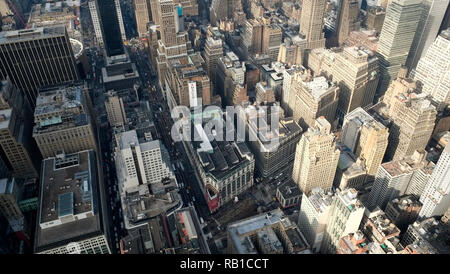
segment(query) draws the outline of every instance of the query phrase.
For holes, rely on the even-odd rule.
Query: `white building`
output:
[[[164,146],[157,140],[141,143],[140,144],[135,130],[121,133],[118,139],[118,145],[116,155],[116,166],[120,189],[122,194],[126,192],[134,191],[138,189],[139,185],[158,183],[165,178],[176,179],[170,165],[170,158]]]
[[[98,45],[99,44],[103,44],[103,37],[101,28],[100,23],[97,6],[95,0],[90,0],[88,3],[92,21],[94,28],[94,30]]]
[[[357,197],[357,191],[352,188],[341,191],[338,189],[333,199],[329,213],[328,223],[326,229],[321,251],[323,253],[335,253],[336,247],[341,238],[351,233],[357,233],[365,211],[364,207]]]
[[[310,245],[313,252],[319,252],[321,248],[322,242],[325,232],[332,200],[332,193],[327,193],[320,188],[314,188],[309,196],[304,195],[302,199],[299,215],[298,226],[300,230]]]
[[[428,95],[431,95],[434,101],[446,105],[450,104],[450,28],[441,32],[440,34],[419,61],[415,72],[414,79],[422,83],[422,92]]]
[[[430,179],[423,193],[420,198],[421,203],[422,202],[423,206],[418,216],[426,218],[434,216],[441,216],[445,214],[448,209],[450,205],[450,145],[447,144],[438,161],[434,169]]]

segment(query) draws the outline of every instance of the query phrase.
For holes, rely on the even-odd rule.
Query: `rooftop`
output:
[[[0,44],[9,43],[15,43],[21,41],[26,41],[38,39],[42,39],[61,36],[65,34],[66,30],[64,25],[56,25],[54,26],[40,27],[29,29],[15,30],[3,32],[0,32]]]

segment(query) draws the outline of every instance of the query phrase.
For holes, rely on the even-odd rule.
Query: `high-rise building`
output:
[[[247,55],[260,54],[263,52],[262,42],[263,40],[263,34],[264,24],[261,19],[248,19],[245,23],[243,31],[241,37],[243,45],[246,51]]]
[[[418,217],[425,218],[444,215],[450,206],[450,145],[447,144],[438,161],[432,173],[428,183],[425,188],[420,198],[421,203],[422,202],[423,206]]]
[[[311,49],[317,48],[321,48],[325,46],[325,41],[323,29],[324,25],[324,20],[326,4],[326,0],[304,0],[302,3],[302,7],[300,23],[300,32],[305,36],[308,43],[308,48]]]
[[[110,1],[101,1],[97,0],[96,2],[98,14],[99,19],[105,46],[106,54],[109,57],[113,56],[122,55],[126,52],[123,46],[123,41],[127,39],[123,36],[125,36],[125,32],[123,26],[123,22],[122,15],[120,9],[120,4],[118,0]]]
[[[450,105],[450,88],[449,90],[450,82],[450,29],[442,31],[426,52],[424,51],[417,65],[414,76],[414,79],[422,84],[421,91],[426,94],[431,96],[435,102],[439,103],[439,109],[444,107]]]
[[[372,105],[378,82],[378,59],[372,51],[359,47],[346,47],[342,50],[336,49],[331,50],[321,49],[315,49],[310,52],[308,56],[308,65],[313,71],[315,75],[324,74],[339,86],[339,102],[337,110],[337,115],[341,121],[346,114],[358,107],[365,108]]]
[[[363,109],[359,107],[348,114],[345,117],[342,129],[342,133],[341,142],[347,147],[358,157],[362,160],[368,175],[373,176],[375,175],[383,159],[388,143],[389,133],[388,129],[384,125],[377,121]]]
[[[422,0],[392,0],[392,2],[388,5],[385,18],[380,36],[377,53],[380,65],[380,80],[378,84],[377,93],[374,100],[376,100],[383,96],[391,81],[395,80],[397,74],[400,69],[405,63],[414,38],[421,14],[421,4]]]
[[[384,9],[380,6],[368,6],[366,12],[367,10],[366,25],[368,30],[374,30],[378,33],[380,33],[381,32],[386,13]]]
[[[4,178],[0,180],[0,214],[3,214],[4,217],[9,220],[19,219],[23,217],[23,214],[19,206],[20,198],[22,190],[21,189],[21,181],[14,178]]]
[[[136,22],[138,34],[140,37],[144,37],[146,34],[148,30],[147,28],[149,23],[151,19],[150,2],[150,0],[133,0]]]
[[[100,23],[99,14],[97,7],[96,0],[89,0],[88,3],[90,13],[92,22],[93,24],[95,36],[96,39],[98,44],[102,45],[104,43],[102,31]]]
[[[329,123],[333,123],[335,119],[336,111],[338,105],[339,87],[329,81],[324,76],[314,77],[314,78],[310,76],[309,71],[298,71],[295,76],[294,82],[291,85],[289,94],[290,98],[288,102],[289,109],[292,109],[294,120],[298,122],[301,127],[305,129],[314,125],[317,118],[323,116]]]
[[[96,156],[94,150],[88,150],[73,154],[63,155],[53,158],[48,158],[42,162],[42,171],[40,183],[39,204],[34,248],[35,253],[48,254],[68,254],[72,253],[91,254],[111,254],[107,232],[108,228],[104,211],[105,206],[101,202],[101,191]]]
[[[111,126],[118,127],[124,127],[127,121],[127,119],[124,107],[122,97],[118,96],[117,92],[109,91],[107,94],[107,98],[105,101],[105,107],[108,118],[108,120]]]
[[[270,56],[271,61],[276,61],[278,58],[279,51],[282,40],[282,31],[280,27],[274,24],[266,24],[263,29],[262,36],[262,53]]]
[[[181,12],[179,9],[179,13],[180,13],[184,16],[190,16],[192,17],[197,16],[199,15],[198,0],[174,0],[175,5],[177,5],[181,6]]]
[[[26,96],[31,106],[34,107],[37,95],[38,89],[44,86],[54,85],[71,82],[79,79],[78,71],[76,66],[73,52],[65,26],[62,25],[43,27],[13,31],[0,32],[0,79],[4,79],[8,76],[14,85],[22,91]]]
[[[329,212],[333,199],[332,193],[323,191],[321,188],[316,188],[312,190],[310,195],[302,195],[301,204],[299,214],[298,225],[300,230],[303,234],[311,247],[312,251],[316,253],[320,252],[326,228],[328,222]]]
[[[415,247],[420,246],[424,250],[424,254],[450,254],[450,247],[447,242],[450,241],[450,227],[442,222],[432,217],[425,219],[419,220],[408,226],[407,231],[403,235],[401,243],[404,246],[411,246]]]
[[[413,42],[410,49],[406,64],[409,70],[413,70],[417,65],[419,61],[426,53],[429,48],[434,42],[436,37],[439,33],[439,30],[445,14],[447,8],[450,2],[449,0],[422,0],[422,12],[419,24],[414,37]]]
[[[418,217],[420,211],[422,207],[422,203],[419,200],[418,196],[414,195],[403,195],[403,196],[396,198],[388,203],[386,207],[385,212],[387,216],[401,231],[405,232],[408,226],[414,223]]]
[[[159,7],[159,0],[149,0],[150,2],[151,17],[153,22],[157,25],[160,25],[160,19],[159,10],[160,12],[158,5]]]
[[[174,180],[175,176],[170,164],[170,157],[164,145],[158,140],[151,141],[147,142],[143,141],[139,141],[135,130],[121,133],[118,137],[118,144],[116,158],[117,175],[119,180],[119,187],[121,194],[136,191],[140,185],[144,185],[160,183],[164,179],[168,178]]]
[[[328,221],[321,249],[321,253],[327,253],[325,254],[335,253],[339,242],[341,238],[351,233],[356,233],[358,230],[364,214],[365,208],[357,197],[357,190],[350,188],[340,191],[342,190],[337,189],[329,210]]]
[[[423,150],[422,152],[417,152],[411,157],[405,158],[400,160],[388,162],[381,164],[376,174],[374,183],[366,204],[368,208],[372,209],[378,206],[379,208],[384,210],[388,202],[396,198],[405,194],[415,194],[417,188],[422,189],[423,190],[430,177],[430,169],[432,166],[425,158],[426,154]]]
[[[223,47],[222,40],[220,39],[215,39],[212,37],[208,37],[205,44],[205,60],[207,73],[214,87],[216,82],[216,74],[218,59],[223,56]]]
[[[327,191],[332,187],[340,152],[336,147],[336,142],[334,134],[331,131],[331,124],[323,117],[319,117],[314,127],[310,127],[307,132],[303,134],[296,148],[292,177],[304,194],[309,195],[312,189],[319,187]]]
[[[217,67],[216,82],[217,93],[222,97],[222,101],[229,105],[232,105],[233,94],[232,94],[237,84],[244,86],[245,82],[245,77],[246,67],[244,62],[240,62],[238,56],[233,52],[227,52],[224,56],[219,58]]]
[[[92,119],[89,107],[89,102],[90,98],[87,89],[82,85],[65,85],[40,90],[36,103],[34,115],[34,121],[33,136],[44,158],[53,157],[58,154],[63,153],[71,154],[80,151],[92,149],[96,150],[96,141]]]
[[[336,28],[338,40],[340,46],[347,38],[350,32],[359,30],[360,26],[359,15],[359,5],[357,0],[343,0],[340,4],[340,10],[337,22],[338,26]]]
[[[397,78],[390,86],[385,96],[384,101],[389,106],[388,113],[393,125],[389,128],[390,133],[388,147],[386,153],[386,160],[397,160],[411,155],[417,150],[423,150],[427,145],[431,137],[434,127],[437,113],[435,108],[428,99],[424,98],[424,94],[418,94],[413,90],[414,82],[409,79]]]
[[[39,170],[41,158],[40,153],[32,137],[32,133],[33,123],[31,118],[33,114],[29,103],[22,92],[13,86],[10,81],[2,81],[0,84],[1,97],[0,104],[0,154],[3,161],[11,172],[13,177],[22,178],[37,178],[39,174]]]
[[[218,22],[222,20],[231,19],[235,19],[238,14],[239,13],[243,11],[242,2],[239,0],[213,0],[211,1],[210,12],[210,22],[214,25],[218,25]]]
[[[269,111],[257,106],[250,105],[242,109],[245,113],[246,131],[249,137],[248,145],[255,157],[255,166],[261,176],[265,178],[278,175],[276,173],[286,169],[290,170],[293,164],[296,146],[301,136],[302,130],[296,122],[291,118],[280,118],[278,125],[278,131],[274,134],[258,134],[258,131],[266,127],[269,132],[269,126],[270,120]],[[275,143],[275,138],[277,138]]]

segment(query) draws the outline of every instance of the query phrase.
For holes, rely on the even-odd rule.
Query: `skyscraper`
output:
[[[448,0],[423,0],[422,5],[422,12],[419,24],[413,40],[409,54],[406,63],[406,65],[410,71],[415,69],[421,57],[425,55],[428,49],[433,43],[436,37],[439,33],[440,26],[450,1]]]
[[[427,52],[423,55],[418,63],[415,73],[414,79],[422,84],[421,91],[426,94],[431,96],[435,102],[439,103],[439,109],[449,105],[450,103],[450,28],[441,32],[432,45],[429,47]]]
[[[270,56],[271,61],[275,61],[278,59],[278,55],[280,47],[282,40],[282,32],[281,28],[277,25],[273,24],[266,24],[263,29],[262,42],[262,52]]]
[[[397,78],[390,86],[387,92],[384,100],[389,106],[389,116],[392,121],[392,125],[389,130],[390,132],[388,147],[386,151],[386,160],[397,160],[412,155],[417,150],[423,150],[427,145],[431,137],[434,127],[437,113],[435,108],[428,99],[424,98],[424,94],[417,94],[410,88],[413,81],[409,79]]]
[[[312,49],[315,48],[321,48],[325,46],[325,41],[323,29],[324,25],[324,20],[326,4],[326,0],[304,0],[302,3],[302,9],[300,23],[300,32],[305,35],[308,43],[308,48]]]
[[[151,17],[150,4],[149,0],[135,0],[133,1],[134,5],[134,9],[137,27],[137,30],[140,37],[146,36],[148,23],[150,22]]]
[[[10,78],[11,82],[25,94],[31,106],[34,107],[37,95],[38,89],[44,86],[61,84],[71,82],[79,79],[78,71],[76,66],[73,52],[65,26],[61,25],[55,26],[4,32],[0,32],[0,79]]]
[[[422,0],[392,0],[391,4],[387,7],[386,15],[380,36],[377,53],[380,65],[380,78],[375,99],[376,100],[383,96],[389,85],[396,77],[397,73],[405,63],[414,38],[421,14],[421,4]]]
[[[340,46],[347,38],[350,32],[358,30],[360,26],[359,15],[359,5],[357,0],[342,0],[340,4],[340,10],[337,22],[339,26],[336,28],[338,37],[338,42]]]
[[[222,40],[220,39],[215,39],[211,37],[208,37],[205,44],[205,60],[207,73],[210,79],[213,84],[214,87],[215,84],[216,74],[218,59],[223,56],[223,49]]]
[[[153,22],[157,25],[161,24],[160,23],[159,6],[159,0],[149,0],[150,2],[151,17]]]
[[[384,125],[377,121],[364,110],[360,106],[345,116],[345,117],[342,129],[342,137],[341,142],[353,152],[356,157],[360,157],[363,161],[367,174],[373,176],[375,175],[383,159],[388,143],[389,131]]]
[[[297,183],[304,194],[309,195],[312,189],[319,187],[327,191],[332,187],[340,152],[336,147],[335,135],[331,131],[331,125],[325,118],[320,117],[316,120],[316,124],[314,127],[310,127],[307,132],[303,134],[296,148],[294,164],[292,176],[293,180]]]
[[[39,174],[39,170],[41,158],[40,153],[32,137],[32,115],[32,110],[27,100],[25,99],[23,94],[8,81],[2,81],[0,85],[1,95],[2,98],[0,108],[0,154],[7,167],[10,169],[13,177],[22,178],[37,178]]]
[[[237,14],[238,13],[243,11],[242,3],[241,0],[213,0],[211,1],[210,12],[210,21],[213,25],[217,25],[217,22],[227,19],[234,19]]]
[[[426,186],[420,198],[421,203],[422,201],[423,207],[419,213],[419,217],[426,218],[436,216],[443,216],[450,206],[450,145],[447,144],[438,161],[431,175],[429,182]]]
[[[116,8],[116,1],[97,0],[97,2],[100,20],[105,46],[107,56],[111,56],[120,55],[126,53],[123,46],[122,37],[118,35],[121,31],[119,20],[118,12]]]

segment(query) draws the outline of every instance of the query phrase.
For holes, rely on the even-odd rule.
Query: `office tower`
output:
[[[149,0],[150,2],[151,17],[153,22],[156,24],[154,25],[160,25],[160,21],[159,8],[159,0]]]
[[[332,203],[333,197],[331,192],[326,192],[319,188],[312,189],[312,190],[310,195],[303,194],[299,214],[298,225],[300,230],[303,234],[311,247],[312,251],[316,253],[320,252],[323,238],[326,230],[326,226],[328,222],[330,208]]]
[[[268,110],[255,106],[250,105],[242,109],[245,114],[246,131],[249,139],[247,143],[255,158],[255,162],[256,168],[261,176],[265,178],[274,177],[282,170],[290,170],[293,164],[296,146],[301,136],[302,130],[296,122],[291,118],[279,118],[278,129],[275,134],[260,135],[258,131],[266,127],[269,132],[268,123],[270,123],[270,117]],[[258,123],[258,116],[261,123]],[[273,141],[277,138],[277,143]]]
[[[321,253],[329,254],[336,252],[336,248],[340,239],[345,236],[351,233],[356,233],[359,228],[365,209],[357,197],[357,191],[352,188],[341,190],[337,189],[329,210],[328,221],[321,249]]]
[[[120,133],[119,137],[116,158],[116,163],[117,175],[120,183],[119,186],[121,194],[135,191],[141,185],[145,185],[159,183],[165,178],[174,179],[176,178],[170,165],[170,157],[164,145],[158,140],[146,142],[138,139],[136,130]]]
[[[326,2],[325,0],[304,0],[302,3],[302,9],[300,23],[300,32],[305,35],[308,43],[308,48],[312,49],[317,48],[321,48],[325,46],[325,40],[323,31]]]
[[[368,175],[373,176],[375,175],[383,159],[388,143],[389,133],[388,128],[381,123],[377,121],[363,109],[359,107],[348,114],[345,117],[342,129],[342,134],[341,141],[357,157],[361,159]]]
[[[247,191],[254,183],[254,175],[255,161],[254,156],[244,142],[227,141],[225,130],[221,133],[223,142],[217,138],[210,140],[203,127],[212,122],[211,119],[221,122],[225,125],[225,120],[231,118],[218,109],[202,115],[201,123],[196,119],[192,119],[189,125],[192,129],[191,134],[192,141],[183,141],[183,145],[187,153],[187,155],[196,175],[200,182],[200,186],[208,206],[210,212],[214,212],[226,203],[235,199],[235,197]],[[227,128],[227,132],[233,129]]]
[[[167,61],[169,70],[166,79],[168,84],[167,87],[166,97],[170,109],[178,105],[188,106],[188,107],[196,105],[207,105],[211,104],[211,83],[204,68],[205,66],[204,61],[199,52],[183,57],[174,58]]]
[[[445,14],[447,8],[450,2],[449,0],[422,0],[422,11],[420,19],[409,53],[406,64],[409,70],[415,69],[419,61],[426,53],[429,48],[434,42],[436,37],[439,33],[439,30]]]
[[[248,19],[245,23],[241,38],[242,39],[242,43],[246,51],[247,56],[248,55],[261,54],[263,51],[263,44],[262,46],[263,39],[263,35],[264,23],[259,19]]]
[[[93,24],[95,36],[97,43],[101,45],[104,44],[102,31],[99,18],[99,13],[97,7],[96,0],[89,0],[88,3],[90,13],[92,22]]]
[[[368,208],[372,209],[378,206],[379,208],[384,210],[388,202],[396,198],[405,194],[414,194],[414,189],[419,187],[423,189],[430,178],[429,171],[431,164],[425,159],[426,155],[425,151],[417,152],[411,157],[406,158],[381,164],[376,174],[374,183],[366,204]]]
[[[282,31],[280,27],[274,24],[266,24],[263,29],[262,38],[262,50],[263,54],[266,54],[270,56],[271,61],[276,61],[278,58],[279,51],[282,40]]]
[[[431,136],[434,128],[437,113],[435,108],[428,99],[424,98],[423,94],[417,94],[412,90],[408,90],[412,83],[409,79],[398,78],[392,84],[386,94],[386,102],[389,106],[389,116],[392,122],[392,125],[389,130],[390,132],[388,147],[386,151],[386,159],[391,160],[395,160],[410,156],[417,150],[421,150],[426,147]],[[403,92],[404,89],[408,92]]]
[[[0,32],[0,78],[4,79],[8,76],[14,85],[22,91],[26,96],[31,106],[34,108],[38,89],[44,86],[60,84],[74,81],[79,79],[74,56],[67,32],[64,25],[55,26],[4,32]],[[29,56],[35,56],[31,59]]]
[[[111,254],[107,238],[108,223],[103,212],[105,206],[101,202],[101,191],[96,156],[93,149],[72,154],[62,155],[52,158],[45,159],[42,163],[42,171],[40,183],[39,203],[34,251],[43,254],[67,254],[73,252],[84,254]],[[72,241],[77,243],[69,245]]]
[[[418,217],[425,218],[444,215],[450,206],[450,162],[449,164],[450,156],[450,145],[447,144],[438,161],[431,175],[431,177],[422,194],[420,197],[420,201],[422,202],[423,206]]]
[[[218,22],[223,20],[230,19],[235,19],[238,14],[243,11],[242,3],[241,0],[213,0],[211,1],[210,10],[210,22],[214,25],[218,25]]]
[[[245,83],[245,77],[246,67],[244,62],[240,62],[238,56],[233,52],[227,52],[224,56],[219,58],[217,67],[216,82],[217,93],[221,96],[223,101],[228,105],[232,105],[233,92],[237,84],[243,86]]]
[[[174,4],[180,6],[180,4],[182,8],[181,12],[183,16],[188,16],[192,17],[197,16],[199,15],[198,0],[174,0]]]
[[[0,145],[1,149],[0,153],[3,161],[11,172],[13,177],[20,178],[37,178],[39,173],[40,160],[41,156],[32,137],[32,130],[33,126],[32,119],[32,110],[27,99],[25,98],[23,93],[18,90],[9,80],[0,82],[1,99],[0,102]]]
[[[121,14],[119,18],[119,11],[116,5],[118,4],[120,9],[120,4],[118,0],[110,1],[104,1],[96,1],[97,8],[105,46],[106,54],[108,57],[125,54],[125,51],[123,45],[123,41],[122,37],[124,33],[120,24]],[[121,34],[122,36],[117,35]]]
[[[293,105],[289,103],[290,98],[291,100],[290,93],[292,90],[292,86],[294,85],[296,78],[299,73],[301,74],[306,69],[301,66],[293,66],[288,69],[286,69],[283,73],[283,82],[282,87],[281,102],[281,106],[285,112],[285,113],[288,117],[293,115],[293,108],[292,110]]]
[[[417,218],[422,207],[422,203],[419,200],[418,196],[414,195],[403,195],[403,196],[396,198],[388,203],[385,210],[387,216],[401,231],[405,232],[408,226],[416,221]]]
[[[140,37],[144,37],[146,34],[148,30],[147,28],[151,18],[150,4],[149,0],[133,0],[136,22],[138,34]]]
[[[188,43],[187,33],[179,29],[178,22],[176,22],[175,9],[173,0],[161,0],[158,5],[159,20],[161,25],[160,28],[161,38],[158,42],[157,57],[157,67],[159,79],[161,86],[165,86],[165,79],[168,69],[168,60],[170,59],[188,55],[187,54],[187,41]]]
[[[115,9],[117,14],[117,18],[119,25],[120,33],[122,41],[126,41],[126,34],[124,26],[123,18],[121,10],[120,1],[121,0],[114,0],[115,4]],[[105,2],[104,0],[102,1]]]
[[[323,116],[329,123],[333,123],[335,119],[336,111],[338,104],[339,87],[327,80],[325,76],[313,77],[310,76],[309,71],[297,72],[296,78],[292,84],[289,92],[290,98],[288,102],[289,108],[293,110],[293,119],[298,122],[301,127],[305,129],[314,125],[317,118]]]
[[[89,97],[88,90],[82,85],[65,85],[40,90],[36,103],[34,115],[34,121],[33,136],[44,158],[53,157],[58,154],[63,153],[69,154],[84,150],[96,149],[96,141],[91,114],[88,107],[89,103]]]
[[[336,30],[337,32],[338,42],[340,46],[347,38],[350,32],[359,30],[360,26],[359,15],[359,5],[357,0],[343,0],[340,4],[340,11],[338,17]]]
[[[383,8],[379,6],[375,7],[374,6],[370,6],[365,10],[367,11],[366,24],[368,30],[374,30],[378,33],[380,33],[381,32],[385,17],[386,13],[384,9]]]
[[[314,49],[308,55],[308,65],[313,71],[315,75],[323,74],[327,76],[338,85],[340,90],[339,95],[339,102],[337,110],[337,115],[341,121],[346,114],[358,107],[365,108],[372,105],[378,82],[378,59],[372,51],[359,47],[346,47],[342,50],[338,49],[329,50],[325,49]]]
[[[213,85],[213,87],[215,87],[216,81],[216,74],[218,59],[223,56],[223,47],[222,40],[220,39],[215,39],[211,37],[206,38],[205,49],[205,60],[207,73]]]
[[[271,211],[234,222],[228,225],[227,230],[227,239],[228,245],[227,250],[227,254],[311,254],[310,248],[296,224],[293,223],[279,208]]]
[[[375,99],[376,100],[383,96],[391,81],[395,80],[398,71],[405,63],[414,38],[421,14],[421,4],[422,0],[393,0],[387,8],[386,14],[382,29],[380,36],[377,53],[380,65],[380,78]]]
[[[110,90],[107,94],[107,98],[105,101],[105,107],[108,118],[108,120],[111,126],[116,127],[124,127],[127,121],[126,113],[124,107],[122,98],[118,96],[117,92],[111,91]]]
[[[441,32],[434,42],[422,56],[417,65],[415,72],[414,79],[422,84],[421,91],[426,94],[431,96],[435,102],[439,103],[439,109],[450,105],[450,88],[449,90],[450,82],[450,28]]]
[[[323,117],[319,117],[314,127],[310,127],[307,132],[303,134],[297,146],[295,156],[292,177],[304,194],[308,195],[313,188],[319,187],[327,191],[332,187],[340,152],[336,147],[336,142],[334,134],[331,131],[331,124]]]

